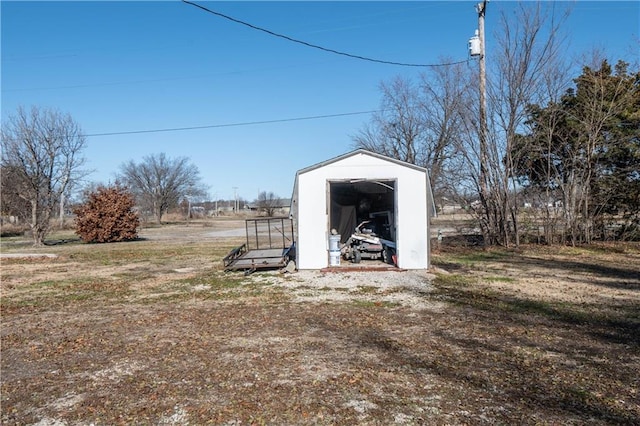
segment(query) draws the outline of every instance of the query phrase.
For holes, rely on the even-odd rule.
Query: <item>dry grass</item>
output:
[[[221,257],[239,241],[211,236],[211,226],[174,226],[145,230],[142,241],[104,245],[65,244],[43,248],[58,259],[2,260],[2,384],[2,424],[20,424],[302,424],[640,424],[640,246],[628,244],[585,248],[529,247],[515,251],[458,249],[434,254],[434,275],[409,273],[295,274],[263,273],[248,277],[221,272]]]

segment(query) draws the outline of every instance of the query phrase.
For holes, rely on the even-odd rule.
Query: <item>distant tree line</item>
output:
[[[42,245],[51,228],[51,219],[58,211],[62,222],[68,209],[68,202],[73,192],[79,190],[83,180],[90,172],[84,169],[85,159],[83,155],[86,139],[79,125],[71,116],[52,109],[34,106],[28,110],[21,107],[3,123],[0,135],[2,154],[0,173],[2,187],[0,204],[2,217],[12,216],[29,225],[35,246]],[[96,242],[115,241],[134,238],[136,234],[131,225],[138,226],[138,212],[150,212],[158,223],[169,209],[177,206],[185,199],[196,201],[206,196],[206,188],[201,182],[198,169],[185,157],[171,159],[162,153],[146,156],[140,164],[132,161],[123,164],[115,186],[108,187],[91,185],[85,192],[84,201],[75,211],[79,216],[77,232],[86,240]],[[136,212],[126,210],[135,199]],[[126,223],[118,222],[126,217]]]
[[[207,195],[207,189],[201,180],[198,168],[186,157],[170,158],[165,153],[146,155],[140,162],[130,161],[122,164],[113,185],[85,184],[82,180],[91,173],[84,169],[85,159],[82,155],[87,142],[79,125],[71,116],[52,109],[34,106],[29,110],[21,107],[3,123],[1,132],[2,160],[0,164],[1,194],[1,217],[14,217],[21,223],[29,224],[35,245],[42,245],[51,229],[53,217],[59,213],[62,223],[67,212],[75,213],[75,231],[85,242],[109,242],[136,239],[141,217],[150,216],[160,225],[165,214],[175,207],[185,212],[185,218],[190,219],[195,204],[202,204]],[[270,217],[280,206],[280,200],[274,193],[262,191],[256,201],[257,209]],[[230,202],[219,200],[208,203],[209,210],[214,209],[216,216],[221,208],[227,210]],[[82,192],[81,200],[69,209],[72,194]],[[247,203],[240,198],[235,198],[234,211]]]
[[[466,64],[432,68],[415,79],[400,77],[381,83],[381,110],[352,137],[355,146],[428,168],[437,203],[447,198],[469,207],[486,244],[519,245],[521,237],[535,228],[539,241],[577,244],[605,238],[640,239],[640,73],[638,57],[610,62],[598,51],[582,61],[579,76],[566,58],[567,47],[562,31],[568,12],[557,13],[556,3],[520,3],[515,14],[502,15],[495,33],[495,45],[487,51],[487,133],[485,149],[479,149],[483,126],[479,118],[479,96],[477,72]],[[42,244],[56,214],[62,222],[70,198],[90,172],[84,169],[86,140],[80,127],[70,116],[51,108],[20,108],[3,123],[0,133],[2,151],[0,205],[2,216],[15,216],[30,225],[35,246]],[[185,157],[169,158],[162,152],[122,164],[116,182],[133,195],[138,213],[152,216],[158,224],[169,210],[186,202],[189,218],[191,202],[204,199],[206,191],[196,166]],[[255,201],[265,215],[274,215],[275,194],[263,191]],[[523,207],[533,205],[533,214]]]

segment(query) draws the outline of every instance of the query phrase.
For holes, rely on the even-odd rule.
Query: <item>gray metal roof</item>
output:
[[[299,175],[328,165],[359,154],[363,154],[383,160],[398,164],[399,165],[427,173],[427,169],[413,164],[396,159],[387,156],[363,149],[358,149],[333,158],[299,170],[296,174]]]

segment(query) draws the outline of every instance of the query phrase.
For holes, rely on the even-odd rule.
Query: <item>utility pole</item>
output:
[[[488,0],[484,0],[476,5],[476,10],[478,14],[478,28],[473,36],[469,41],[469,52],[472,57],[478,57],[479,61],[479,99],[480,103],[479,108],[479,145],[480,143],[479,164],[480,168],[479,173],[479,194],[481,203],[485,211],[484,215],[486,222],[485,226],[481,226],[484,235],[486,243],[493,229],[493,222],[491,210],[492,206],[489,199],[488,160],[488,135],[487,112],[486,87],[486,61],[485,28],[485,16]]]
[[[234,193],[234,211],[237,215],[238,211],[239,203],[238,204],[237,191],[238,187],[233,187]]]
[[[480,201],[485,211],[484,216],[486,221],[483,232],[486,245],[488,243],[494,228],[493,218],[491,210],[493,207],[490,201],[488,174],[488,135],[487,112],[486,87],[486,61],[485,26],[485,16],[488,0],[484,0],[476,5],[476,10],[478,14],[478,29],[475,36],[470,41],[469,46],[472,56],[477,56],[479,59],[479,116],[480,170],[479,183]]]
[[[480,46],[479,65],[479,95],[480,103],[479,107],[480,143],[480,185],[481,195],[486,201],[487,191],[487,150],[488,138],[486,88],[486,64],[485,60],[486,56],[485,33],[485,16],[487,0],[482,1],[484,2],[476,4],[476,9],[478,13],[478,34]]]

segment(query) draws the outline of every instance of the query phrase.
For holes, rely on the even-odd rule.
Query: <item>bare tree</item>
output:
[[[561,28],[567,13],[562,14],[559,20],[553,6],[537,4],[521,4],[515,15],[502,15],[494,54],[488,54],[492,66],[487,67],[491,70],[488,87],[488,121],[487,150],[484,154],[485,170],[483,182],[476,181],[481,204],[477,211],[487,243],[507,245],[511,243],[519,244],[518,212],[519,208],[518,191],[514,174],[516,145],[519,130],[524,126],[527,115],[527,106],[547,97],[552,82],[557,83],[557,74],[562,60],[561,56],[564,39],[561,34]],[[477,164],[479,157],[471,157],[471,163]],[[520,153],[526,155],[526,147],[520,146]],[[478,133],[480,126],[474,126]]]
[[[11,188],[3,188],[11,191],[14,196],[28,203],[31,211],[21,213],[28,218],[33,236],[34,245],[41,245],[50,228],[49,222],[56,203],[63,203],[62,196],[69,187],[87,173],[81,169],[85,161],[81,154],[87,142],[79,126],[69,114],[62,114],[58,110],[35,107],[28,111],[20,107],[15,115],[9,117],[2,127],[1,134],[3,171],[11,171]]]
[[[136,197],[138,204],[152,212],[158,224],[160,224],[163,216],[169,209],[176,206],[183,197],[190,197],[205,196],[206,188],[201,182],[198,168],[185,157],[181,157],[173,159],[167,157],[164,153],[145,156],[142,162],[138,163],[131,161],[122,165],[120,174],[117,179],[129,187]]]
[[[265,213],[266,217],[272,217],[279,205],[280,198],[272,192],[261,191],[258,196],[257,205],[259,210]]]
[[[437,68],[421,75],[418,84],[404,77],[397,77],[389,83],[380,83],[382,95],[381,111],[373,115],[371,122],[367,124],[352,139],[356,148],[362,148],[427,168],[436,194],[441,194],[456,187],[458,175],[451,166],[455,160],[459,144],[463,105],[466,99],[463,95],[468,87],[469,75],[464,67],[458,65],[445,68]]]
[[[422,142],[418,147],[418,158],[422,166],[428,168],[436,198],[442,195],[456,195],[463,177],[460,173],[460,140],[464,138],[464,134],[462,125],[465,112],[468,108],[470,84],[472,79],[467,68],[461,64],[451,66],[435,68],[428,73],[422,73],[420,79],[421,107],[424,122]],[[442,62],[451,62],[446,57]]]
[[[417,160],[416,156],[417,148],[422,132],[423,121],[420,109],[420,101],[417,88],[412,82],[401,77],[397,77],[390,83],[381,83],[382,99],[381,111],[374,114],[370,125],[361,130],[353,139],[357,148],[362,148],[410,163],[415,164]]]

